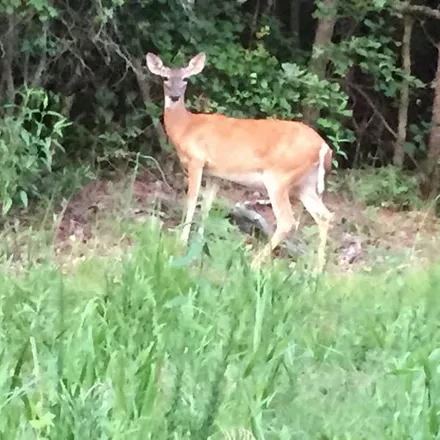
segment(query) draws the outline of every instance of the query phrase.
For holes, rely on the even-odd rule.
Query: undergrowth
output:
[[[386,167],[361,169],[355,169],[340,173],[337,178],[330,181],[329,186],[330,191],[345,195],[349,200],[361,202],[368,206],[374,206],[388,208],[395,208],[401,210],[420,209],[423,205],[420,190],[420,181],[418,177],[404,172],[393,166]]]
[[[312,276],[305,265],[297,265],[293,271],[280,261],[260,272],[250,270],[248,256],[237,241],[211,236],[208,245],[199,247],[191,260],[172,258],[180,253],[173,238],[161,234],[156,224],[132,226],[128,232],[136,243],[133,252],[119,259],[91,257],[63,274],[49,257],[19,274],[4,270],[0,275],[0,437],[7,439],[259,439],[372,439],[433,438],[439,433],[440,383],[437,372],[440,365],[438,319],[440,304],[437,299],[440,271],[381,272],[341,278]]]

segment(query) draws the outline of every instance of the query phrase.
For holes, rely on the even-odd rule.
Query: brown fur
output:
[[[270,169],[285,174],[290,174],[292,170],[301,169],[305,172],[315,165],[319,160],[319,150],[325,141],[313,129],[300,122],[284,121],[269,119],[245,119],[231,118],[218,114],[193,114],[186,110],[183,103],[172,109],[166,109],[164,117],[166,131],[176,149],[180,159],[185,166],[189,161],[196,160],[204,164],[208,171],[218,172],[225,171],[232,173],[247,173]],[[325,156],[325,169],[331,169],[331,152]]]

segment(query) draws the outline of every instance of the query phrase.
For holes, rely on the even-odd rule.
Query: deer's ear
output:
[[[188,76],[195,75],[201,72],[205,66],[206,56],[204,52],[201,52],[195,56],[190,60],[188,65],[186,69],[186,72]]]
[[[154,74],[156,75],[163,76],[164,74],[164,66],[162,60],[156,55],[152,53],[147,53],[146,57],[146,61],[148,69]]]

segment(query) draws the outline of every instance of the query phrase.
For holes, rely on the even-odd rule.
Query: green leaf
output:
[[[30,142],[30,135],[28,131],[23,129],[20,133],[20,136],[27,146]]]
[[[22,190],[21,190],[19,194],[20,194],[20,198],[22,202],[23,206],[27,208],[28,206],[28,197],[26,192]]]
[[[204,244],[203,239],[198,235],[191,243],[189,247],[188,251],[186,255],[182,257],[173,258],[170,262],[171,266],[179,267],[183,267],[188,266],[201,255],[202,251],[204,251]]]
[[[9,211],[12,205],[12,198],[8,197],[5,197],[7,198],[3,201],[2,208],[2,214],[3,216],[7,214]]]

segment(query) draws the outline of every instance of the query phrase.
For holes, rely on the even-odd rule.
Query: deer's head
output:
[[[165,66],[160,58],[151,52],[146,55],[146,60],[148,68],[152,73],[163,78],[163,83],[165,99],[165,107],[167,108],[172,107],[183,100],[189,77],[199,73],[204,69],[206,57],[205,53],[201,52],[190,60],[186,67],[178,68],[172,68]]]

